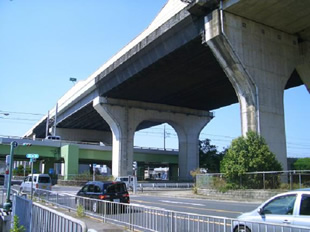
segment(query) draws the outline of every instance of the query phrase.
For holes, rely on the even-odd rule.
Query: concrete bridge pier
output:
[[[297,37],[241,17],[229,13],[216,10],[212,14],[205,18],[205,44],[211,49],[233,86],[240,103],[240,107],[242,126],[242,134],[244,135],[250,130],[255,131],[264,137],[271,151],[275,153],[285,171],[287,168],[287,158],[283,98],[285,86],[293,72],[297,67],[300,60],[299,46]]]
[[[301,78],[305,85],[309,93],[310,93],[310,42],[306,41],[306,42],[301,43],[299,47],[300,49],[300,55],[301,55],[300,59],[300,63],[297,67],[296,69]]]
[[[152,122],[156,124],[169,123],[177,132],[179,139],[179,179],[191,179],[190,171],[199,167],[198,139],[201,131],[208,122],[213,118],[208,111],[201,111],[184,108],[165,105],[147,103],[115,99],[97,98],[93,101],[93,105],[96,110],[110,126],[113,135],[112,152],[112,176],[132,175],[133,149],[135,132],[143,122]]]
[[[93,105],[96,110],[109,125],[111,129],[112,133],[112,175],[115,177],[119,176],[132,175],[133,151],[133,140],[135,129],[135,125],[130,124],[128,115],[129,111],[128,107],[117,104],[110,104],[108,100],[109,99],[97,97],[93,102]]]

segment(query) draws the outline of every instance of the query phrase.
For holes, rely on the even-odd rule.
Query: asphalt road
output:
[[[240,202],[217,200],[191,198],[191,194],[189,194],[185,197],[178,197],[178,191],[166,191],[164,192],[170,196],[163,196],[153,192],[150,196],[147,192],[135,194],[130,194],[131,204],[140,205],[144,205],[157,208],[182,212],[214,216],[220,216],[224,217],[235,218],[242,213],[250,211],[258,207],[259,203],[254,203]],[[52,190],[63,193],[76,194],[81,187],[63,186],[53,186]]]
[[[235,218],[241,214],[252,210],[258,207],[259,203],[250,203],[240,202],[224,201],[201,199],[197,199],[181,198],[171,197],[157,196],[131,195],[131,204],[145,205],[148,206],[170,210],[191,213],[206,215],[215,216],[220,216],[224,217]]]

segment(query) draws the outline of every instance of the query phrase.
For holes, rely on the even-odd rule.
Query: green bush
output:
[[[277,161],[275,156],[270,150],[263,138],[254,132],[251,131],[246,134],[246,137],[240,137],[232,141],[231,145],[228,149],[221,163],[221,172],[226,174],[225,175],[226,180],[230,187],[249,188],[262,188],[263,185],[262,180],[263,182],[262,174],[245,175],[247,172],[270,171],[281,171],[282,169],[281,164]],[[277,181],[273,187],[278,187],[280,181]],[[273,177],[267,177],[266,180],[271,182]]]
[[[77,208],[77,211],[76,212],[78,217],[84,217],[85,215],[85,211],[83,206],[79,204]]]
[[[20,225],[22,226],[19,225],[19,220],[18,216],[14,215],[13,222],[13,226],[10,230],[10,232],[24,232],[25,230],[24,226]]]

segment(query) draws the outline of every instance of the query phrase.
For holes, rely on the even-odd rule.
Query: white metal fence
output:
[[[157,182],[159,183],[138,183],[137,187],[139,188],[137,189],[141,191],[146,190],[150,190],[167,189],[190,189],[194,187],[194,183],[163,183]]]
[[[29,231],[44,232],[50,231],[53,232],[86,232],[87,230],[86,224],[83,222],[74,218],[49,208],[36,203],[33,203],[32,207],[32,211],[31,230]]]
[[[17,191],[12,189],[12,194],[10,198],[13,204],[12,210],[12,214],[18,216],[20,225],[24,226],[26,232],[87,232],[87,228],[84,222],[42,205],[31,201],[24,196],[19,196]],[[6,189],[0,189],[0,203],[2,206],[5,201],[6,195]],[[49,192],[42,192],[41,199]]]
[[[89,198],[81,197],[74,195],[45,191],[47,192],[37,197],[39,197],[56,205],[74,210],[77,210],[78,205],[84,210],[85,214],[101,219],[103,221],[125,226],[131,230],[154,231],[173,232],[192,231],[223,232],[230,231],[236,232],[240,231],[245,232],[253,231],[262,232],[310,232],[310,228],[296,227],[283,224],[276,224],[238,221],[237,219],[218,217],[173,211],[144,206],[111,202]]]

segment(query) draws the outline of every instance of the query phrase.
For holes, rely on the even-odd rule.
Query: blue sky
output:
[[[139,0],[130,1],[126,0],[113,1],[109,0],[48,0],[44,1],[40,0],[0,0],[0,98],[0,136],[22,136],[39,119],[50,109],[55,105],[56,101],[72,87],[73,83],[69,81],[70,76],[81,80],[85,79],[117,52],[146,28],[164,5],[167,0],[155,0],[151,1]],[[285,114],[288,149],[288,155],[292,157],[310,157],[310,96],[305,87],[301,86],[285,92]],[[201,133],[201,139],[208,138],[220,149],[229,145],[232,139],[241,135],[239,104],[235,104],[215,111],[216,116]],[[163,137],[164,125],[136,133],[134,145],[146,147],[163,147],[164,141]],[[166,125],[166,148],[177,148],[177,138],[172,128]],[[3,114],[9,111],[9,115]]]

